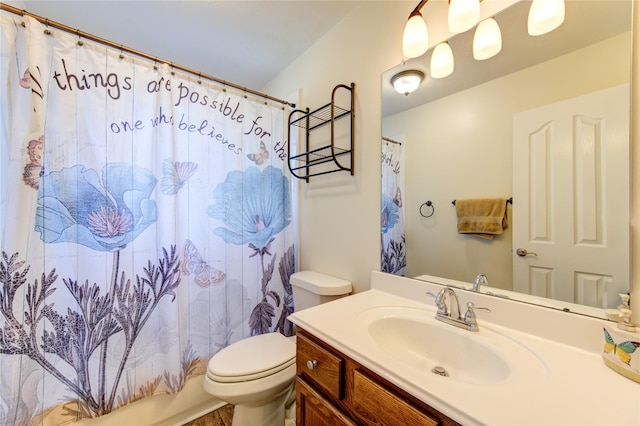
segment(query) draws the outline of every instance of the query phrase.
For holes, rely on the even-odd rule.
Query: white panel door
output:
[[[626,84],[516,114],[513,120],[513,273],[514,291],[601,308],[615,307],[619,302],[618,293],[628,292],[629,280],[629,85]]]

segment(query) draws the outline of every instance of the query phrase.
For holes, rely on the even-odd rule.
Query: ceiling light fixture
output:
[[[403,35],[403,53],[406,58],[412,58],[420,56],[426,52],[428,48],[428,30],[425,22],[420,12],[420,10],[428,0],[422,0],[411,13],[405,27]]]
[[[425,75],[422,71],[416,70],[405,70],[394,75],[391,79],[391,83],[394,87],[397,92],[405,95],[408,95],[416,90],[424,79]]]
[[[436,45],[433,51],[430,64],[430,73],[432,78],[442,78],[446,77],[452,73],[454,69],[454,59],[452,50],[447,41]]]
[[[500,29],[498,24],[494,18],[490,18],[480,22],[475,32],[473,42],[473,55],[475,60],[484,60],[493,57],[502,50],[502,38]]]
[[[557,28],[563,23],[565,14],[565,4],[564,0],[533,0],[528,17],[528,34],[534,36],[545,34]]]
[[[450,0],[448,15],[448,25],[451,32],[455,34],[464,32],[470,29],[478,23],[480,15],[480,0]]]

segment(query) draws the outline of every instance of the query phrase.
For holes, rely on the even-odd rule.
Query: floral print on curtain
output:
[[[404,276],[406,268],[406,244],[404,228],[404,209],[402,199],[402,195],[404,191],[404,152],[401,143],[382,139],[382,175],[381,214],[381,271]]]
[[[121,406],[153,394],[178,392],[190,378],[200,380],[210,356],[231,343],[254,334],[277,332],[292,335],[292,325],[285,319],[294,309],[289,278],[295,269],[290,184],[284,148],[287,122],[284,108],[176,71],[169,66],[143,60],[57,30],[49,30],[35,20],[2,12],[1,76],[3,88],[0,122],[1,224],[0,293],[0,424],[64,424],[81,418],[102,416]]]

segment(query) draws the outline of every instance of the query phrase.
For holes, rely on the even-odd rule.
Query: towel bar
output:
[[[513,199],[512,197],[507,199],[507,203],[512,204],[513,204]],[[456,200],[453,200],[452,203],[452,205],[456,206]]]

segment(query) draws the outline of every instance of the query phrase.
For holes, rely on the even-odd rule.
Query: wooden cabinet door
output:
[[[367,424],[374,425],[397,426],[438,426],[441,424],[439,420],[420,410],[409,402],[403,399],[358,369],[353,370],[353,381],[352,404],[359,415]]]
[[[351,420],[318,393],[304,381],[297,377],[296,382],[296,422],[297,426],[357,426]]]

